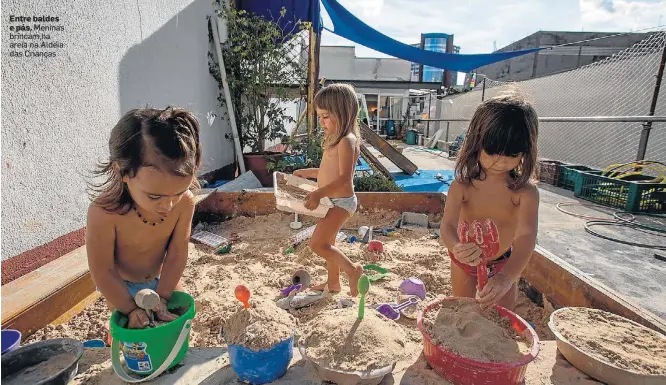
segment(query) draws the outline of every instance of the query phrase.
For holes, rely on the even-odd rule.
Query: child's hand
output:
[[[481,263],[482,259],[481,259],[483,251],[479,246],[474,243],[459,243],[454,246],[452,251],[456,260],[460,262],[471,266],[475,266]]]
[[[177,319],[179,316],[168,311],[167,304],[167,300],[163,298],[160,298],[160,304],[153,310],[155,313],[157,318],[161,321],[169,322]]]
[[[320,198],[319,194],[315,191],[310,193],[305,197],[304,207],[309,210],[314,210],[319,206],[321,197]]]
[[[490,278],[484,287],[478,295],[478,302],[482,310],[490,309],[495,304],[509,291],[513,284],[504,272],[499,272]]]
[[[301,178],[307,178],[307,176],[304,170],[302,169],[298,169],[300,170],[295,170],[293,173],[293,175]]]
[[[142,329],[148,327],[150,322],[147,312],[141,308],[137,308],[128,314],[128,320],[129,318],[128,327],[130,329]]]

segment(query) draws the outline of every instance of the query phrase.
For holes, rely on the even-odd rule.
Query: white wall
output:
[[[356,58],[354,47],[336,46],[322,46],[320,50],[320,77],[324,77],[330,80],[357,80],[400,81],[409,81],[411,77],[411,63],[402,59],[390,58]]]
[[[122,114],[131,108],[149,105],[164,107],[170,103],[192,109],[201,121],[204,160],[203,173],[233,163],[233,145],[223,136],[231,130],[220,117],[209,126],[206,118],[207,112],[219,113],[216,82],[208,73],[207,54],[209,50],[206,15],[212,13],[211,0],[70,1],[58,0],[49,2],[12,0],[3,2],[2,68],[2,261],[84,226],[88,200],[82,175],[92,169],[94,162],[108,156],[108,134]],[[53,58],[10,58],[7,53],[11,40],[7,32],[9,15],[47,15],[59,17],[64,32],[51,32],[52,38],[65,44]]]

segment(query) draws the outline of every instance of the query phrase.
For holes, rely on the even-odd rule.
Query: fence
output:
[[[521,92],[534,104],[539,116],[560,117],[625,116],[666,115],[666,81],[657,90],[659,96],[654,111],[650,111],[655,89],[656,76],[666,48],[666,31],[659,31],[629,48],[606,59],[571,71],[519,82],[501,82],[488,79],[479,82],[473,91],[443,100],[441,119],[469,119],[481,101],[498,95],[512,88]],[[539,149],[540,157],[596,167],[605,167],[612,164],[636,160],[642,131],[644,127],[643,122],[617,122],[547,121],[539,124]],[[645,152],[645,159],[666,162],[666,122],[653,122],[651,128]],[[468,121],[449,121],[449,140],[453,140],[467,128]],[[446,122],[439,127],[446,128]]]

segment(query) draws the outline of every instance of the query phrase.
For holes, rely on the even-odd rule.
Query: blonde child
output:
[[[360,135],[357,123],[358,103],[354,88],[346,84],[334,84],[324,88],[318,92],[314,100],[316,111],[325,134],[323,157],[319,168],[297,170],[294,175],[306,178],[316,178],[319,188],[306,197],[305,207],[312,210],[318,207],[321,198],[329,196],[335,206],[329,210],[325,218],[321,219],[317,225],[310,242],[310,249],[327,261],[328,278],[326,282],[310,288],[314,290],[323,290],[326,284],[331,292],[341,292],[340,273],[341,269],[349,276],[350,295],[354,296],[358,295],[357,284],[362,272],[362,265],[353,263],[342,251],[335,247],[335,238],[345,222],[355,213],[358,205],[357,198],[354,192],[353,177],[356,163],[360,155]]]
[[[464,220],[468,222],[490,218],[495,221],[499,232],[499,252],[487,260],[489,280],[477,299],[484,310],[497,303],[510,309],[515,307],[517,288],[516,284],[528,262],[535,246],[538,224],[539,193],[532,181],[536,169],[538,122],[534,108],[519,95],[513,93],[487,100],[478,107],[470,123],[466,138],[456,161],[455,172],[456,177],[449,190],[440,229],[441,239],[450,252],[453,296],[475,298],[477,284],[476,267],[481,261],[481,249],[474,243],[462,244],[457,233],[459,221]]]
[[[99,291],[103,294],[112,310],[117,309],[129,317],[129,328],[144,328],[149,322],[146,312],[136,306],[133,297],[142,288],[154,289],[162,299],[156,313],[158,320],[173,321],[177,316],[168,311],[166,305],[174,290],[180,288],[180,279],[186,265],[191,227],[195,204],[190,188],[198,184],[195,176],[201,161],[201,146],[199,140],[199,123],[193,114],[184,110],[170,107],[163,110],[149,108],[131,110],[124,115],[112,130],[109,141],[110,160],[99,165],[95,174],[104,178],[104,183],[91,186],[95,196],[88,210],[86,238],[86,246],[90,271]]]

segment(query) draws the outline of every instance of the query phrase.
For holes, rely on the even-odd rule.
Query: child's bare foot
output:
[[[310,286],[310,290],[315,291],[324,291],[325,286],[328,285],[329,292],[332,293],[339,293],[341,290],[341,285],[339,281],[336,283],[330,283],[326,282],[316,285],[314,285]]]
[[[349,295],[355,298],[358,294],[358,282],[360,278],[363,273],[363,269],[362,265],[358,264],[355,264],[355,270],[350,274],[349,272],[348,274],[350,289]]]

